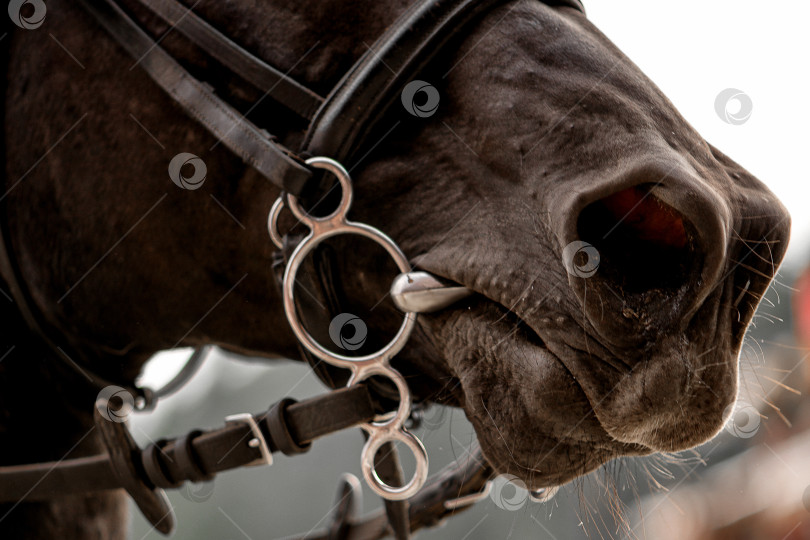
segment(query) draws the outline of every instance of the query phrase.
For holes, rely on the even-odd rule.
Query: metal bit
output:
[[[415,271],[401,274],[393,281],[390,292],[396,307],[405,312],[426,313],[438,311],[474,293],[470,290],[458,284],[443,279],[423,271]]]

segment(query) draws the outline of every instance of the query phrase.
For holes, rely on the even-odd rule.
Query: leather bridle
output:
[[[376,353],[360,357],[341,356],[321,346],[304,328],[308,309],[293,295],[296,277],[316,280],[323,295],[333,296],[325,266],[303,264],[305,256],[326,239],[339,234],[358,234],[382,244],[405,275],[411,270],[406,257],[391,239],[368,225],[347,221],[353,186],[346,168],[358,164],[371,136],[399,99],[404,86],[416,79],[450,40],[458,37],[471,23],[506,0],[423,0],[415,2],[362,56],[326,97],[321,97],[239,46],[176,0],[136,0],[177,30],[201,50],[310,124],[303,143],[295,153],[250,121],[191,74],[135,22],[114,0],[79,0],[86,9],[180,107],[221,142],[283,192],[269,214],[269,231],[280,252],[278,268],[286,315],[303,348],[301,352],[327,384],[344,387],[302,402],[284,398],[263,414],[229,416],[224,427],[207,431],[194,431],[176,439],[159,441],[143,449],[138,448],[113,406],[110,391],[96,402],[95,424],[108,451],[104,454],[44,463],[0,467],[0,502],[47,500],[61,495],[124,487],[154,527],[167,534],[173,529],[173,518],[163,489],[208,480],[220,472],[242,466],[271,464],[274,451],[291,455],[306,452],[315,439],[350,427],[361,426],[368,436],[363,456],[363,473],[370,487],[386,499],[385,512],[358,521],[352,514],[356,482],[348,480],[341,487],[336,513],[329,529],[307,538],[381,538],[390,534],[405,539],[412,530],[435,524],[482,497],[492,472],[478,449],[428,480],[426,454],[421,444],[405,427],[411,419],[411,396],[405,380],[390,364],[390,360],[404,345],[421,309],[399,301],[405,319],[395,339]],[[47,344],[57,348],[59,340],[30,306],[6,239],[0,243],[0,267],[26,322]],[[325,179],[319,168],[337,176],[342,198],[337,210],[325,218],[312,216],[298,202],[324,192]],[[302,238],[282,235],[277,218],[285,206],[312,232]],[[403,480],[393,442],[405,443],[415,455],[418,469],[411,480]],[[393,382],[396,411],[384,416],[386,399],[367,380],[372,376]],[[143,390],[127,386],[116,397],[139,399],[138,408],[148,407],[155,398]],[[579,0],[544,1],[583,10]],[[444,297],[455,300],[466,294],[456,287]],[[333,368],[350,369],[349,380]]]

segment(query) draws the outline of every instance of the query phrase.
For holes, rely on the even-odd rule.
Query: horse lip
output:
[[[422,269],[417,269],[415,265],[411,272],[400,274],[393,282],[390,292],[395,305],[403,311],[413,311],[419,313],[433,313],[450,307],[462,300],[474,296],[479,296],[498,305],[512,315],[534,335],[541,342],[546,343],[536,329],[524,319],[514,310],[490,296],[484,291],[479,291],[461,284],[450,279]]]
[[[560,356],[551,351],[538,329],[527,321],[516,311],[493,297],[484,290],[477,290],[470,286],[460,285],[452,279],[433,272],[427,269],[427,265],[413,265],[411,274],[420,272],[446,285],[463,287],[467,292],[464,297],[476,296],[499,306],[521,323],[525,329],[529,331],[536,341],[532,340],[534,346],[541,348],[567,371],[585,398],[590,404],[592,410],[595,410],[593,400],[566,363]],[[612,449],[614,452],[620,448],[623,455],[646,455],[654,450],[645,445],[637,443],[627,443],[615,441],[618,446]],[[594,417],[607,440],[613,440],[613,438],[597,416]],[[452,308],[457,301],[449,304],[441,309]],[[400,274],[399,278],[408,274]],[[431,312],[441,311],[437,309]]]

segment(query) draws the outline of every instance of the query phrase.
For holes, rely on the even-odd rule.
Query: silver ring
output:
[[[395,369],[389,366],[372,366],[354,372],[347,386],[352,386],[372,376],[379,376],[387,378],[393,382],[398,391],[400,401],[396,412],[394,416],[390,418],[383,418],[366,425],[373,427],[386,427],[390,426],[403,427],[405,422],[410,416],[412,402],[410,392],[404,377]]]
[[[404,424],[411,412],[412,397],[404,377],[390,365],[390,360],[402,349],[412,333],[416,320],[416,313],[405,312],[403,322],[394,338],[380,350],[365,356],[351,357],[331,352],[315,340],[300,322],[295,306],[294,286],[297,273],[306,256],[322,242],[332,237],[345,234],[355,234],[372,240],[386,250],[402,273],[410,272],[410,265],[404,254],[392,239],[377,229],[368,225],[349,221],[346,217],[352,202],[352,184],[348,172],[336,161],[323,157],[315,157],[306,161],[306,165],[327,170],[336,175],[343,191],[339,207],[329,215],[322,217],[312,216],[303,209],[296,197],[287,194],[287,204],[293,215],[310,228],[310,232],[296,247],[290,257],[284,272],[282,289],[285,314],[294,333],[303,346],[318,358],[334,366],[350,369],[352,373],[347,386],[352,386],[374,375],[385,377],[392,381],[398,389],[399,403],[395,415],[360,425],[369,435],[361,455],[361,465],[364,477],[373,491],[388,500],[404,500],[416,494],[426,482],[428,467],[428,455],[420,440],[405,429]],[[387,442],[399,442],[406,445],[414,455],[416,466],[415,474],[403,487],[388,486],[375,471],[374,458],[380,447]],[[273,206],[268,217],[268,229],[273,242],[280,247],[284,244],[277,228],[277,220],[284,203],[280,197]]]
[[[376,431],[371,433],[363,448],[362,455],[362,470],[364,478],[371,489],[380,496],[388,500],[405,500],[416,494],[424,484],[427,478],[428,470],[428,458],[426,450],[419,439],[404,428],[394,430]],[[382,445],[389,442],[399,442],[407,446],[413,454],[416,462],[416,468],[413,475],[405,485],[398,487],[388,485],[380,478],[375,469],[374,462],[374,457]]]
[[[278,219],[284,206],[283,198],[279,197],[274,203],[270,211],[267,224],[270,237],[273,242],[279,249],[283,249],[283,238],[278,231]]]
[[[283,282],[283,301],[288,320],[294,333],[299,340],[313,355],[335,366],[352,369],[372,365],[381,359],[386,363],[404,347],[415,325],[416,313],[406,313],[399,331],[389,343],[377,352],[366,356],[351,357],[331,352],[315,341],[299,321],[295,306],[294,285],[298,270],[307,255],[322,242],[329,238],[343,234],[354,234],[371,239],[386,249],[401,272],[409,272],[410,266],[408,260],[393,240],[379,230],[364,224],[350,222],[345,218],[352,200],[351,185],[348,174],[340,164],[328,158],[317,157],[306,160],[308,165],[329,170],[337,175],[343,189],[341,206],[328,216],[319,218],[310,216],[303,211],[294,196],[288,196],[289,208],[300,220],[311,228],[311,232],[300,242],[291,255],[284,273]]]
[[[368,226],[344,221],[338,216],[339,221],[329,228],[323,226],[318,236],[313,233],[308,234],[295,249],[289,259],[283,278],[283,299],[285,311],[291,326],[297,338],[315,356],[336,366],[346,368],[372,365],[381,359],[387,361],[395,355],[404,347],[415,325],[416,313],[406,313],[399,331],[389,343],[377,352],[369,355],[354,357],[333,353],[314,340],[300,322],[295,309],[294,285],[298,270],[307,255],[322,242],[331,237],[343,234],[356,234],[373,240],[386,249],[402,272],[409,270],[408,261],[393,241],[382,233]]]
[[[410,415],[411,409],[411,395],[404,377],[395,369],[378,365],[354,372],[348,386],[352,386],[371,376],[383,376],[394,382],[398,390],[400,401],[395,416],[381,421],[361,425],[369,436],[361,454],[363,475],[371,489],[381,496],[389,500],[404,500],[416,494],[427,479],[428,467],[428,455],[420,440],[403,426]],[[405,485],[398,487],[388,485],[380,478],[375,469],[374,458],[380,447],[387,442],[400,442],[408,446],[415,458],[416,468],[412,477]]]

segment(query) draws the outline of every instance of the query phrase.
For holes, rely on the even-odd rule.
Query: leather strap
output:
[[[314,118],[300,151],[304,153],[327,156],[340,162],[350,170],[356,163],[352,158],[367,139],[392,105],[400,100],[401,92],[406,84],[415,79],[435,56],[445,50],[449,40],[464,35],[468,25],[507,0],[421,0],[414,3],[369,49],[355,64],[331,92]],[[584,13],[584,8],[580,0],[542,0],[545,4],[571,7]]]
[[[399,462],[398,453],[395,445],[389,442],[382,445],[374,457],[375,465],[375,470],[386,484],[396,486],[403,485],[405,481]],[[410,536],[409,509],[409,504],[407,500],[384,500],[384,505],[387,521],[391,527],[395,540],[409,540]]]
[[[200,459],[193,444],[194,440],[204,432],[201,430],[194,430],[177,439],[174,444],[174,455],[177,461],[177,465],[182,477],[196,483],[212,480],[213,475],[206,473],[200,463]],[[271,437],[273,436],[271,431]]]
[[[351,158],[394,103],[398,102],[403,87],[417,76],[436,55],[446,50],[445,46],[450,39],[464,34],[468,25],[507,0],[422,0],[417,2],[384,33],[355,64],[331,92],[313,120],[301,150],[310,154],[328,156],[348,166],[354,165]],[[585,12],[580,0],[545,0],[546,4],[572,7]]]
[[[347,540],[349,532],[349,520],[362,504],[361,488],[359,488],[359,481],[357,477],[345,472],[341,479],[337,494],[337,501],[334,507],[332,514],[331,524],[328,529],[327,534],[327,540]]]
[[[494,474],[478,448],[467,457],[452,463],[428,479],[426,484],[418,494],[408,500],[408,513],[411,533],[423,528],[440,525],[445,519],[471,507],[475,501],[486,496],[485,486]],[[342,540],[376,540],[389,537],[394,533],[385,511],[379,511],[363,518],[357,518],[349,512],[335,513],[333,522],[325,530],[307,533],[302,539],[311,540],[328,540],[335,537],[334,531],[340,530]],[[466,503],[454,503],[464,498],[468,498]],[[341,496],[345,498],[345,492],[341,492]]]
[[[544,3],[550,6],[559,6],[570,7],[577,10],[584,14],[586,13],[585,6],[581,0],[540,0]]]
[[[211,89],[192,76],[172,57],[138,26],[113,0],[80,0],[82,4],[131,56],[135,58],[144,71],[191,117],[195,119],[228,148],[282,190],[300,196],[305,195],[313,173],[300,159],[277,143],[246,119],[241,114],[215,95]]]
[[[105,454],[35,464],[0,467],[0,502],[47,500],[58,496],[124,487],[153,525],[166,535],[171,532],[175,520],[160,488],[178,488],[184,481],[205,479],[220,472],[249,464],[259,457],[259,450],[250,444],[253,434],[248,426],[232,424],[212,431],[195,431],[173,440],[161,440],[142,450],[136,446],[124,424],[101,418],[97,406],[96,422],[109,451]],[[311,540],[332,538],[357,539],[379,539],[399,531],[400,536],[427,526],[434,526],[453,513],[465,509],[468,505],[448,505],[447,501],[480,493],[493,473],[478,449],[470,457],[452,464],[430,478],[419,494],[392,509],[396,526],[391,525],[385,510],[363,519],[355,519],[350,504],[335,514],[335,522],[325,531],[306,535]],[[284,407],[274,407],[286,423],[286,430],[298,447],[306,447],[317,438],[372,420],[376,412],[371,396],[365,385],[356,385]],[[254,416],[271,451],[280,450],[268,427],[271,413]],[[183,460],[193,460],[193,473]]]
[[[136,459],[136,455],[138,448],[127,428],[125,423],[120,421],[112,421],[104,417],[101,411],[109,407],[109,401],[99,400],[94,411],[95,426],[101,437],[107,449],[107,461],[118,484],[125,489],[132,498],[148,521],[163,534],[170,534],[174,527],[174,519],[168,499],[163,491],[143,481],[139,468],[140,460]],[[42,484],[46,483],[46,478],[42,477],[38,482]],[[51,468],[59,468],[59,462]]]
[[[177,439],[159,442],[156,449],[139,450],[130,462],[121,457],[125,452],[114,445],[107,448],[112,453],[52,462],[0,467],[0,502],[47,500],[60,495],[118,488],[140,482],[149,489],[177,487],[182,481],[196,481],[223,471],[240,467],[253,462],[261,457],[258,449],[248,444],[253,437],[249,426],[232,424],[212,431],[195,431]],[[271,452],[284,450],[285,441],[280,443],[273,437],[269,424],[281,421],[297,448],[306,449],[316,439],[372,420],[377,412],[371,395],[364,384],[338,390],[297,403],[287,402],[287,407],[277,407],[269,412],[254,417]],[[104,419],[96,425],[105,426],[116,423]]]
[[[166,22],[181,32],[191,41],[230,70],[279,103],[285,106],[306,120],[310,120],[323,102],[323,98],[272,66],[242,48],[198,16],[189,8],[174,0],[140,0],[141,4],[149,8]]]
[[[265,417],[266,426],[273,442],[279,451],[288,456],[304,453],[310,449],[312,443],[299,444],[293,435],[286,416],[286,412],[289,406],[293,405],[296,401],[289,398],[285,398],[273,406]]]
[[[158,454],[162,451],[168,441],[164,439],[161,439],[150,445],[141,453],[141,463],[147,478],[149,478],[153,485],[160,485],[169,486],[173,488],[182,486],[182,482],[174,482],[168,475],[164,467],[163,460],[159,458]]]

